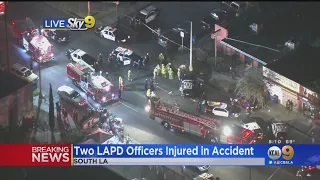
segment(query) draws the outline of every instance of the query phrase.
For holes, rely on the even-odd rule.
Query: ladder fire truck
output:
[[[113,90],[114,85],[99,73],[95,73],[95,70],[89,65],[85,62],[81,60],[77,63],[69,63],[67,66],[67,74],[69,78],[73,81],[74,85],[81,89],[82,90],[95,101],[99,102],[100,103],[105,103],[111,100],[115,100],[115,94]]]
[[[53,47],[47,39],[47,38],[41,35],[40,36],[38,31],[34,31],[31,33],[25,33],[23,36],[23,46],[30,55],[31,55],[32,59],[38,62],[46,62],[52,60],[54,55],[53,51]]]
[[[212,143],[242,144],[252,144],[256,142],[256,138],[253,131],[245,129],[241,127],[236,125],[228,126],[222,126],[219,120],[212,118],[204,116],[194,115],[190,113],[184,111],[178,108],[179,107],[172,106],[163,102],[158,98],[150,98],[148,104],[145,109],[149,114],[149,118],[157,121],[161,123],[165,128],[172,129],[177,129],[203,138],[207,140]]]

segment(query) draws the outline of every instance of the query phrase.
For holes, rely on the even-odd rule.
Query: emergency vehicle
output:
[[[213,175],[213,174],[208,173],[205,173],[201,174],[195,178],[192,179],[194,180],[215,180],[214,176]]]
[[[77,62],[83,61],[89,65],[93,67],[95,62],[97,61],[97,60],[84,51],[80,49],[70,48],[72,49],[67,50],[65,54],[70,60],[72,62],[79,63]]]
[[[23,20],[16,20],[12,21],[12,25],[14,33],[14,34],[19,40],[19,44],[22,44],[22,39],[24,34],[29,33],[33,34],[35,30],[36,31],[39,31],[37,27],[30,18],[27,18]]]
[[[190,113],[186,112],[182,110],[177,107],[172,106],[163,102],[158,98],[151,98],[145,108],[146,111],[149,112],[149,118],[157,121],[161,123],[165,128],[170,129],[177,129],[203,138],[207,140],[212,143],[217,143],[240,144],[250,144],[255,143],[256,139],[254,132],[241,127],[236,125],[228,126],[221,127],[220,121],[216,119],[204,116],[194,115]]]
[[[136,64],[133,62],[138,62],[140,59],[142,62],[143,58],[135,53],[131,50],[126,48],[121,47],[117,47],[117,48],[113,50],[110,54],[110,57],[115,58],[116,58],[118,64],[123,66],[130,65],[130,64],[132,65]]]
[[[287,137],[287,128],[285,124],[283,123],[272,123],[271,125],[272,133],[275,137],[277,139],[286,139]]]
[[[4,1],[0,1],[0,15],[3,15],[5,12],[5,2]]]
[[[131,26],[133,26],[135,28],[139,28],[141,25],[141,23],[148,24],[155,20],[159,17],[160,13],[160,9],[156,8],[154,5],[150,5],[140,11],[130,22]]]
[[[50,61],[54,58],[53,47],[46,37],[40,35],[38,30],[35,30],[35,31],[24,33],[22,39],[22,44],[23,46],[30,55],[33,60],[39,62],[45,62]]]
[[[98,73],[94,73],[94,69],[89,65],[85,62],[81,60],[77,63],[69,63],[67,66],[67,73],[69,78],[73,81],[74,85],[78,87],[82,90],[95,101],[99,102],[100,103],[105,103],[111,100],[115,100],[115,95],[113,91],[113,89],[114,85],[104,77]]]
[[[119,28],[114,28],[110,26],[105,26],[107,27],[102,26],[98,28],[97,28],[95,32],[102,38],[108,39],[112,41],[114,41],[120,43],[120,42],[123,43],[127,42],[130,38],[130,36],[125,34],[125,33],[118,29]]]
[[[248,117],[244,119],[243,118],[240,123],[242,127],[249,130],[254,131],[258,139],[263,139],[268,133],[268,126],[269,126],[262,118],[258,117]]]

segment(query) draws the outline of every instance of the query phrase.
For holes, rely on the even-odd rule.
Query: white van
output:
[[[39,77],[34,73],[33,72],[33,71],[25,67],[20,64],[17,63],[15,64],[11,67],[10,71],[18,77],[30,83],[31,83],[36,86],[39,79]]]

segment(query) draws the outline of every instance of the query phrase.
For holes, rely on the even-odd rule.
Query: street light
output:
[[[189,67],[189,71],[191,71],[192,73],[193,69],[192,54],[192,38],[193,40],[192,36],[193,38],[192,33],[192,21],[185,21],[190,23],[190,55],[189,59],[190,57],[189,61],[190,60],[189,64],[190,62]]]

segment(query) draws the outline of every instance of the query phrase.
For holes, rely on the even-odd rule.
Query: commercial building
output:
[[[320,48],[307,45],[302,45],[296,49],[289,52],[274,62],[266,65],[263,69],[263,74],[266,79],[266,83],[269,88],[270,95],[276,95],[278,98],[280,103],[285,106],[287,101],[290,100],[292,101],[296,110],[300,110],[306,115],[313,117],[319,117],[320,93],[320,73],[319,69],[320,65]]]
[[[9,126],[9,120],[12,125],[21,126],[23,117],[30,113],[33,108],[33,85],[7,72],[0,70],[0,87],[1,85],[0,92],[0,128],[5,128]]]

